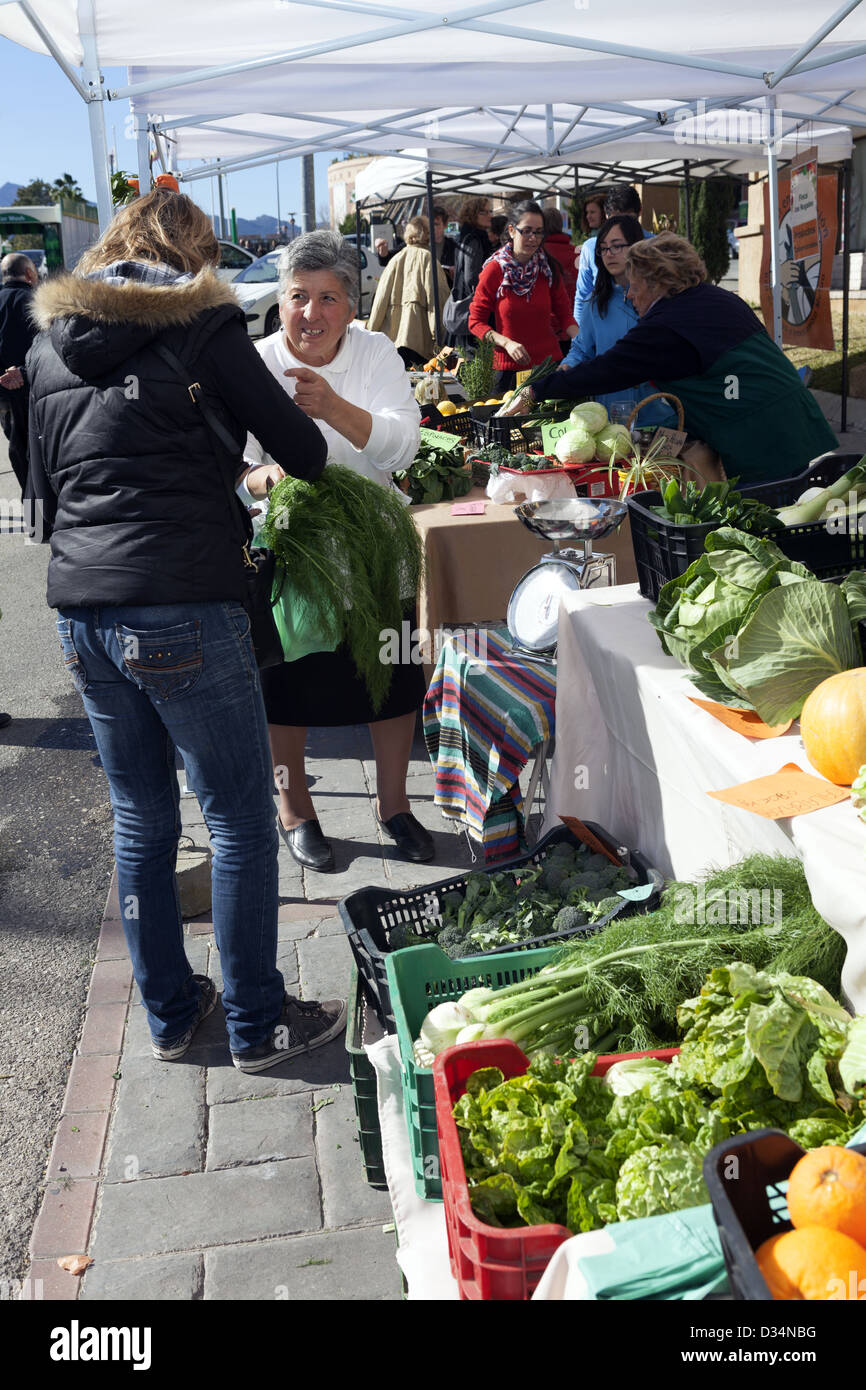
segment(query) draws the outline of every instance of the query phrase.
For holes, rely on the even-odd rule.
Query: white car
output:
[[[219,278],[224,281],[231,281],[242,271],[256,260],[253,253],[228,240],[218,239],[220,250],[220,261],[216,271]]]
[[[232,282],[238,299],[245,314],[249,335],[253,338],[268,336],[276,331],[279,325],[279,313],[277,301],[278,263],[281,252],[276,250],[261,257],[239,273]],[[361,296],[358,317],[365,318],[369,313],[382,270],[376,255],[361,248]]]

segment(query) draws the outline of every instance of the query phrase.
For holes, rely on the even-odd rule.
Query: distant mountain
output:
[[[20,186],[11,182],[7,182],[0,186],[0,206],[12,206]]]

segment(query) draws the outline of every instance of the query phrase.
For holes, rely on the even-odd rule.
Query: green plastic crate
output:
[[[373,1188],[387,1188],[383,1159],[381,1133],[378,1110],[377,1083],[375,1070],[364,1049],[364,1025],[367,1016],[376,1027],[376,1035],[381,1037],[382,1031],[371,1005],[365,1009],[365,996],[356,968],[353,966],[350,986],[346,1046],[349,1061],[357,1128],[366,1180]],[[365,1041],[374,1041],[368,1032]]]
[[[557,946],[454,961],[434,943],[425,943],[388,954],[385,959],[401,1057],[403,1101],[411,1147],[416,1192],[425,1199],[442,1200],[433,1075],[432,1069],[417,1067],[414,1061],[413,1044],[426,1014],[439,1003],[454,1000],[470,989],[481,986],[497,989],[519,981],[537,972],[555,957]]]

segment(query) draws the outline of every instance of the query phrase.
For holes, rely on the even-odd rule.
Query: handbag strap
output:
[[[163,343],[156,341],[150,345],[160,358],[185,382],[189,396],[215,440],[228,452],[230,458],[236,455],[238,446],[206,401],[201,383],[189,380],[190,372],[185,363]],[[239,510],[243,506],[228,479],[217,454],[218,470],[226,490],[230,513],[241,544],[246,566],[256,568],[249,554],[250,531],[242,524]]]

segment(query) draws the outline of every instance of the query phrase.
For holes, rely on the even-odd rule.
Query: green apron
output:
[[[727,476],[748,484],[792,476],[802,472],[813,458],[838,447],[838,441],[811,394],[804,386],[795,368],[764,332],[756,332],[716,360],[706,373],[677,380],[654,380],[660,391],[671,392],[681,399],[685,414],[685,427],[691,436],[704,441],[720,454]]]

